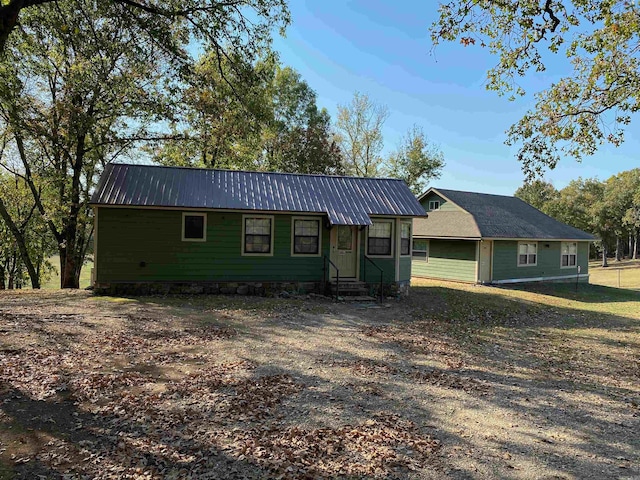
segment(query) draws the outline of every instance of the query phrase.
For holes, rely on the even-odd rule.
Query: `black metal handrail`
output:
[[[327,255],[324,255],[323,268],[323,280],[325,283],[325,292],[326,290],[326,283],[329,275],[330,278],[330,267],[333,266],[336,271],[336,301],[340,300],[339,299],[339,270],[337,266],[333,263]]]
[[[366,269],[367,261],[373,265],[380,273],[380,286],[379,288],[380,302],[383,302],[383,269],[378,266],[375,262],[366,255],[364,255],[364,259],[366,260],[363,266],[363,276],[366,283],[367,279],[366,274]]]

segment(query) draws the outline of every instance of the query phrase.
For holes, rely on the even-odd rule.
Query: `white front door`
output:
[[[336,265],[339,270],[340,278],[356,278],[357,269],[358,241],[358,228],[354,226],[337,225],[331,232],[331,259]],[[331,278],[335,278],[336,274],[335,269],[331,267]]]
[[[485,240],[480,242],[479,267],[479,282],[483,283],[487,283],[491,282],[491,272],[492,250],[492,241]]]

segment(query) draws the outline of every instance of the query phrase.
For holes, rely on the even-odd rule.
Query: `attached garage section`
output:
[[[477,278],[476,261],[477,242],[466,240],[443,240],[414,238],[412,262],[412,276],[430,278],[436,278],[455,281],[476,282]],[[426,251],[426,255],[422,252]]]

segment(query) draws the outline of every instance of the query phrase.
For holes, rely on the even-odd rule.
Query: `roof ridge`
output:
[[[370,180],[403,181],[402,179],[387,177],[364,177],[344,175],[329,174],[309,173],[279,172],[248,170],[239,170],[216,168],[193,167],[185,166],[155,165],[113,162],[109,162],[106,166],[126,166],[150,168],[180,169],[184,170],[201,171],[235,172],[262,174],[263,175],[291,175],[296,176],[319,177],[344,178],[359,180]]]

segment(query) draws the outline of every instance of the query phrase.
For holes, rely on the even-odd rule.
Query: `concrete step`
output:
[[[332,294],[335,294],[338,289],[340,295],[351,296],[355,295],[360,296],[365,296],[369,294],[369,289],[367,285],[363,282],[357,282],[353,281],[349,282],[341,282],[337,286],[335,281],[330,284],[330,289]]]

